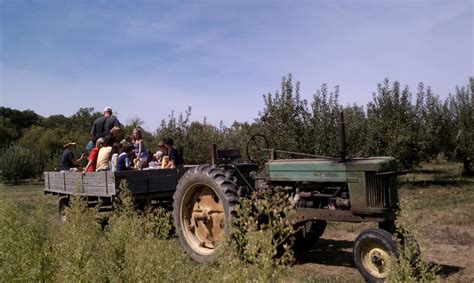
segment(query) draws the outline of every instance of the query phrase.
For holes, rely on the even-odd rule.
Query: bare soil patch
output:
[[[449,282],[474,282],[474,179],[459,178],[457,166],[448,164],[441,166],[426,165],[421,171],[409,174],[402,179],[402,187],[400,191],[401,202],[410,204],[407,212],[416,224],[414,230],[417,239],[421,249],[423,260],[439,266],[438,274],[440,281]],[[374,225],[371,224],[330,223],[321,240],[311,248],[306,256],[293,267],[296,271],[326,280],[363,282],[364,280],[353,264],[352,251],[354,240],[361,231]]]

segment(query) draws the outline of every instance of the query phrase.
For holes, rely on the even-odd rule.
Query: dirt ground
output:
[[[402,203],[402,207],[420,246],[423,260],[439,266],[439,270],[437,274],[441,282],[474,282],[474,178],[468,179],[460,177],[456,166],[452,165],[442,166],[425,166],[414,173],[408,174],[401,178],[400,198]],[[363,230],[375,226],[374,224],[360,223],[336,223],[330,222],[322,238],[310,248],[306,256],[293,266],[296,271],[324,281],[363,282],[364,280],[354,265],[352,250],[355,238]],[[57,212],[56,204],[58,200],[42,196],[41,188],[42,184],[34,185],[11,189],[16,200],[22,204],[21,208],[26,211],[34,209],[35,205],[43,205],[47,203],[47,207],[51,214],[55,216]]]
[[[445,168],[437,166],[433,168],[425,168],[403,178],[400,193],[402,204],[405,204],[405,215],[412,223],[412,229],[420,246],[422,259],[439,267],[437,274],[440,281],[447,282],[474,282],[474,179],[467,179],[456,176],[456,168]],[[308,254],[294,267],[297,271],[332,281],[364,281],[354,265],[352,250],[355,238],[363,230],[374,226],[369,224],[330,223],[323,236],[310,250]]]
[[[333,227],[329,227],[323,237],[319,242],[312,247],[308,255],[304,257],[302,261],[293,267],[298,271],[310,275],[327,279],[332,280],[363,282],[363,278],[355,267],[354,264],[352,251],[353,243],[358,234],[357,232],[342,231]],[[437,243],[438,241],[432,237],[427,236],[431,241],[424,241],[421,245],[423,261],[424,260],[439,266],[439,270],[438,275],[441,281],[464,282],[474,282],[474,248],[472,244],[468,245],[464,245],[444,243]],[[474,227],[468,227],[461,230],[472,237],[474,236]]]

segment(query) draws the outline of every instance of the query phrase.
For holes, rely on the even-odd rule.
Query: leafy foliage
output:
[[[52,221],[41,210],[30,217],[25,217],[15,203],[4,198],[3,192],[0,192],[0,281],[59,281],[88,282],[103,281],[164,282],[175,281],[182,282],[213,281],[244,282],[255,280],[262,282],[281,280],[292,278],[303,279],[290,272],[288,267],[283,265],[283,260],[277,261],[273,258],[275,244],[271,232],[276,232],[282,224],[288,224],[278,216],[272,219],[279,224],[268,229],[264,232],[246,233],[244,237],[249,248],[262,253],[250,252],[254,260],[252,264],[242,260],[234,246],[229,246],[220,262],[212,265],[197,264],[193,262],[183,253],[178,241],[169,237],[171,226],[171,215],[162,209],[148,208],[143,212],[135,211],[133,200],[127,190],[127,184],[122,182],[114,210],[105,229],[102,229],[97,220],[98,210],[89,208],[86,202],[79,197],[71,199],[70,207],[66,209],[67,223],[59,223]],[[268,206],[262,207],[257,206],[261,214],[270,215],[274,209]],[[286,262],[290,259],[289,254],[283,256]]]
[[[320,155],[333,156],[337,156],[337,124],[338,114],[342,109],[338,102],[339,93],[339,89],[337,86],[334,92],[329,92],[326,84],[323,84],[313,97],[313,102],[311,103],[312,109],[312,135],[316,154]]]
[[[374,94],[373,101],[368,104],[367,109],[367,121],[368,125],[367,140],[367,144],[368,152],[373,155],[384,156],[390,155],[401,161],[404,167],[409,168],[420,162],[420,147],[416,135],[415,113],[411,101],[411,94],[407,86],[402,89],[399,82],[390,83],[386,78],[384,82],[378,85],[378,92]]]
[[[47,222],[43,209],[35,210],[34,214],[27,217],[20,210],[15,203],[7,200],[3,194],[0,194],[0,281],[4,282],[17,281],[49,281],[51,275],[51,261],[50,252],[47,235]]]
[[[21,111],[4,107],[0,107],[0,127],[8,128],[13,130],[13,134],[12,138],[17,139],[21,135],[21,131],[29,127],[38,123],[41,117],[34,112],[30,110]]]
[[[474,173],[470,167],[471,162],[474,160],[474,124],[473,93],[470,92],[468,87],[460,87],[462,88],[457,87],[455,95],[450,95],[447,100],[449,104],[448,108],[452,118],[453,132],[453,150],[452,154],[455,159],[463,163],[466,173],[470,174],[474,174]],[[473,79],[470,84],[474,84]]]
[[[173,138],[176,146],[181,151],[186,164],[197,164],[210,162],[210,145],[214,143],[220,148],[238,148],[244,151],[246,143],[253,134],[266,134],[271,147],[282,150],[330,156],[337,156],[337,116],[340,111],[344,111],[346,124],[347,153],[349,157],[390,155],[396,157],[405,168],[412,168],[424,161],[432,161],[442,154],[450,160],[463,163],[467,173],[473,170],[474,144],[473,92],[466,86],[456,87],[455,93],[444,100],[434,93],[430,87],[420,83],[415,94],[406,86],[402,87],[400,82],[387,79],[379,83],[371,101],[365,107],[354,104],[343,107],[338,101],[342,91],[336,86],[331,92],[326,84],[322,84],[309,101],[303,98],[299,82],[294,82],[293,75],[289,74],[281,79],[280,91],[263,95],[264,107],[253,122],[235,122],[229,127],[222,124],[216,126],[208,123],[205,119],[200,122],[191,120],[191,106],[177,116],[173,111],[153,133],[143,130],[143,138],[147,149],[154,153],[157,149],[158,141],[164,138]],[[102,114],[91,107],[80,108],[73,116],[56,115],[41,117],[29,110],[23,111],[0,107],[0,147],[5,148],[14,143],[31,151],[41,160],[40,168],[51,170],[58,167],[62,142],[67,139],[73,139],[78,143],[77,156],[82,151],[89,140],[89,131],[94,120]],[[130,135],[133,128],[143,124],[139,117],[134,117],[123,129],[124,135]],[[296,158],[295,154],[279,154],[284,158]],[[20,179],[31,174],[22,175],[18,173]],[[473,81],[470,88],[474,88]]]
[[[349,157],[354,156],[363,156],[368,154],[366,147],[367,141],[367,119],[366,114],[362,106],[358,106],[354,104],[355,105],[344,107],[344,113],[346,133],[346,140],[347,148],[346,150]]]
[[[27,147],[23,147],[18,145],[12,144],[12,145],[0,151],[0,170],[2,171],[1,176],[2,180],[17,183],[22,179],[33,178],[42,175],[45,164],[40,153],[36,151],[32,150]]]
[[[290,238],[294,233],[289,218],[294,211],[283,193],[278,193],[271,196],[264,193],[254,193],[250,199],[242,199],[237,209],[237,216],[233,233],[239,250],[241,251],[243,259],[248,262],[261,264],[260,268],[269,273],[268,279],[272,278],[271,271],[276,266],[284,266],[290,263],[293,259],[293,254],[290,248]],[[283,249],[283,253],[279,255],[280,249]]]
[[[271,93],[263,96],[265,107],[263,111],[259,113],[258,123],[260,123],[264,134],[268,137],[269,141],[274,147],[291,151],[307,152],[311,150],[308,140],[309,136],[307,134],[309,130],[310,116],[308,109],[307,101],[300,97],[300,83],[293,84],[293,79],[291,73],[287,77],[283,77],[281,85],[281,90],[272,95]]]
[[[389,282],[437,282],[438,280],[436,274],[440,267],[424,262],[421,256],[419,247],[414,233],[416,225],[416,222],[411,215],[407,213],[410,205],[408,202],[404,202],[398,214],[396,226],[399,234],[403,239],[403,243],[399,238],[397,245],[400,254],[398,258],[393,260],[394,264],[392,264],[389,276]]]

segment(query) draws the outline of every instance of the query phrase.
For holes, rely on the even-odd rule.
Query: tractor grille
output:
[[[396,176],[377,176],[372,172],[365,174],[367,193],[366,197],[367,203],[368,208],[386,208],[395,207],[398,202],[398,196],[396,184]]]

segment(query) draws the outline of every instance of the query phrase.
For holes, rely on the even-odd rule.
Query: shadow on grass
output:
[[[429,187],[438,186],[442,187],[446,186],[459,187],[467,186],[473,184],[474,184],[474,179],[441,179],[437,180],[415,180],[411,181],[407,180],[401,180],[399,184],[409,189],[417,189],[425,187]]]
[[[352,250],[354,242],[345,240],[338,240],[320,239],[309,251],[308,253],[298,259],[297,264],[313,263],[334,266],[339,266],[355,268]],[[431,262],[430,265],[436,265],[439,267],[437,275],[443,278],[447,278],[463,270],[464,268],[457,266],[448,265]]]
[[[437,275],[441,277],[442,278],[446,278],[463,270],[464,268],[458,266],[454,266],[441,264],[437,264],[439,266],[439,271],[438,269]],[[436,264],[436,263],[430,263],[432,264]]]
[[[416,169],[414,170],[409,172],[409,173],[414,174],[444,174],[448,173],[444,170],[438,169]]]
[[[351,267],[355,268],[353,258],[352,250],[350,252],[346,249],[352,249],[354,243],[351,241],[343,240],[339,240],[320,239],[312,247],[307,253],[299,257],[297,263],[299,264],[310,263],[314,263],[335,266],[340,266]]]

